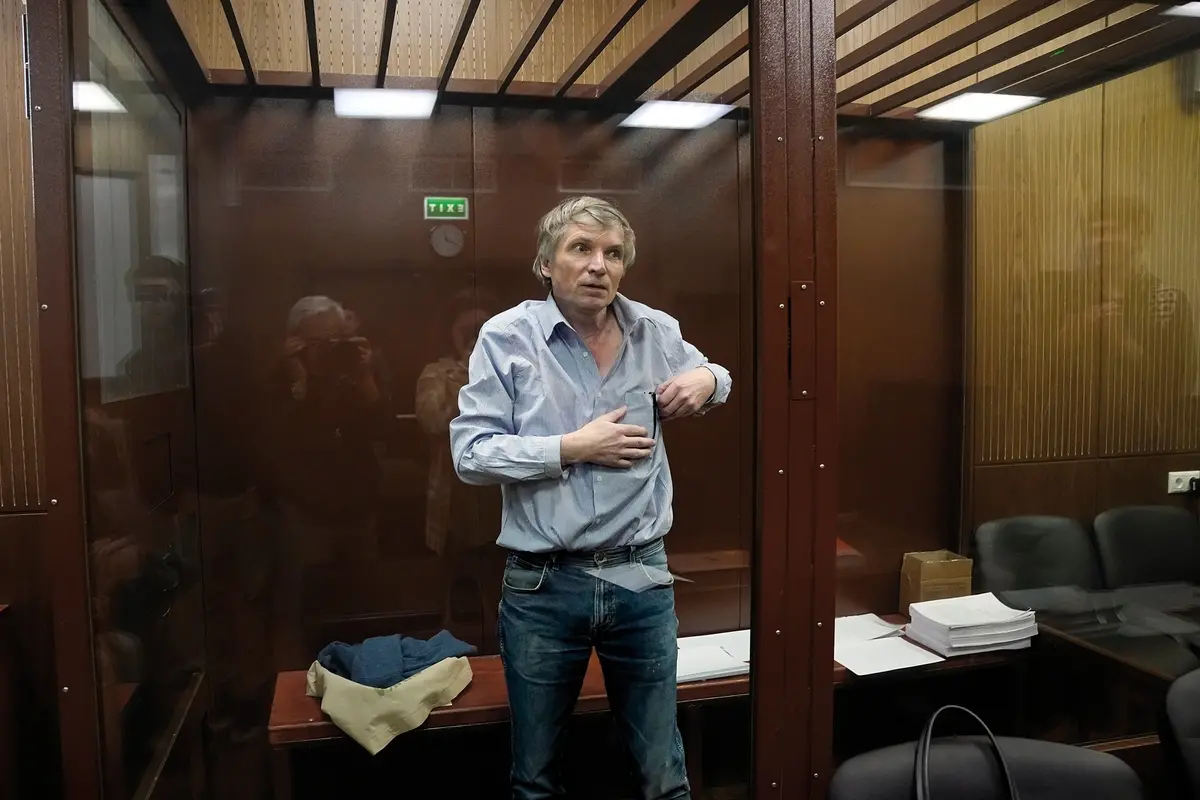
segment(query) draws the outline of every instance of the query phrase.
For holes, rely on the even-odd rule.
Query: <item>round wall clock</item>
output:
[[[456,256],[461,253],[465,243],[465,232],[456,226],[448,224],[436,225],[432,230],[430,239],[433,250],[440,256],[448,258]]]

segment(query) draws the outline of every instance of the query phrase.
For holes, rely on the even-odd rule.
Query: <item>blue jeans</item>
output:
[[[634,766],[642,800],[677,800],[690,798],[682,743],[676,719],[677,618],[662,540],[636,548],[620,548],[592,554],[510,555],[506,566],[499,615],[499,638],[512,718],[512,795],[515,800],[540,800],[565,796],[559,772],[567,725],[579,694],[593,647],[602,665],[608,701]],[[656,585],[638,594],[585,573],[583,569],[624,564],[654,566],[646,574]]]

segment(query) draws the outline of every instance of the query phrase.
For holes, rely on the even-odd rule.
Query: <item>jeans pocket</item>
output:
[[[512,554],[507,561],[503,577],[503,583],[505,588],[512,591],[522,593],[533,593],[539,591],[544,584],[548,567],[548,562],[539,566],[526,561]]]
[[[659,547],[658,549],[643,555],[638,555],[636,560],[646,577],[657,586],[664,587],[673,585],[674,577],[669,571],[668,563],[665,548]]]

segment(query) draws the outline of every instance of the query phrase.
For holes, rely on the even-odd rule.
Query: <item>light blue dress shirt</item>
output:
[[[503,512],[498,544],[511,550],[533,553],[582,552],[647,543],[665,535],[672,525],[672,481],[661,427],[657,422],[652,394],[663,381],[703,365],[716,377],[716,391],[705,408],[727,401],[732,382],[727,369],[709,362],[702,353],[682,338],[678,322],[666,314],[618,295],[612,305],[624,337],[608,375],[602,378],[591,353],[552,300],[524,302],[484,323],[469,362],[469,378],[459,395],[459,415],[450,425],[450,442],[456,472],[464,482],[477,485],[502,484]],[[642,426],[657,440],[651,454],[626,470],[584,463],[563,467],[560,458],[561,436],[622,405],[629,409],[622,422]]]

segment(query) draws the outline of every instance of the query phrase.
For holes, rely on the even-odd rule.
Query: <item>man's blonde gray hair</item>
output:
[[[538,227],[537,255],[533,264],[533,274],[548,288],[551,280],[542,273],[542,266],[552,261],[569,225],[573,223],[587,228],[604,230],[619,229],[623,237],[623,264],[627,269],[634,263],[636,252],[636,242],[635,235],[626,217],[616,206],[606,200],[589,196],[577,196],[565,200],[541,218]]]

